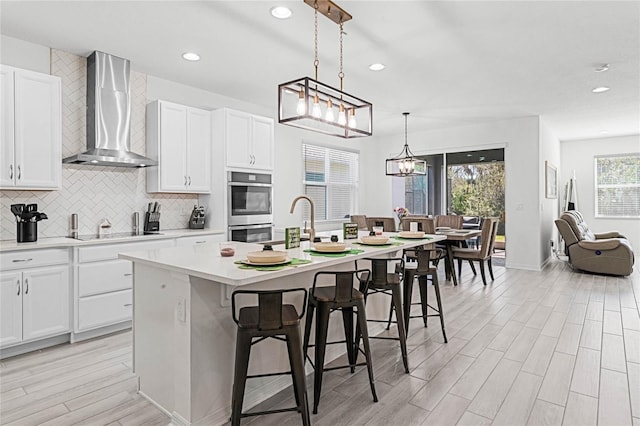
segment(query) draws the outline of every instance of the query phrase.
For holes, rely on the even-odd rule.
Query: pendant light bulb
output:
[[[344,106],[345,105],[341,104],[339,109],[338,118],[338,124],[343,126],[347,124],[346,114],[345,111]]]
[[[327,108],[325,118],[325,120],[329,122],[333,122],[335,120],[332,102],[330,98],[327,102]]]
[[[322,113],[319,101],[318,95],[315,95],[312,110],[312,116],[315,118],[320,118],[322,117]]]
[[[355,115],[355,108],[353,108],[349,110],[349,114],[348,125],[350,128],[356,128],[357,126],[357,121]]]
[[[306,104],[305,95],[303,90],[302,89],[299,93],[299,99],[297,104],[296,111],[298,115],[305,115],[306,113]]]

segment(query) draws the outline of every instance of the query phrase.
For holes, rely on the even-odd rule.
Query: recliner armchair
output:
[[[565,242],[565,252],[569,258],[569,262],[574,268],[590,272],[614,275],[629,275],[633,272],[634,256],[633,250],[628,240],[616,231],[595,234],[590,230],[583,217],[578,211],[565,211],[555,222],[557,228]]]

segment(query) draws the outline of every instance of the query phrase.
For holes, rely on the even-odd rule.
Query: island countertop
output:
[[[403,249],[445,240],[447,236],[437,235],[426,235],[426,239],[393,239],[394,233],[389,233],[391,243],[396,245],[380,246],[370,246],[358,244],[355,240],[346,244],[352,248],[363,251],[357,254],[348,254],[343,257],[337,257],[315,256],[305,251],[313,244],[309,242],[302,242],[299,248],[285,250],[284,245],[274,246],[274,250],[283,250],[288,252],[288,257],[308,260],[312,263],[294,266],[287,266],[280,270],[266,271],[261,271],[253,269],[241,269],[235,262],[239,260],[245,260],[248,252],[263,250],[263,244],[235,242],[235,255],[231,257],[220,257],[218,244],[205,244],[189,247],[177,247],[148,251],[128,252],[119,254],[120,258],[156,267],[172,272],[182,273],[232,286],[239,286],[257,283],[269,279],[279,278],[309,271],[318,270],[358,259],[391,254]]]

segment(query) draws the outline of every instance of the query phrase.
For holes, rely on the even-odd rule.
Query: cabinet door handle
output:
[[[123,306],[125,307],[129,307],[133,305],[130,303],[128,304],[124,304]]]
[[[16,259],[12,260],[13,263],[28,262],[32,261],[32,258],[28,258],[26,259]]]
[[[10,164],[9,169],[9,175],[10,179],[13,179],[13,164]]]
[[[24,294],[27,295],[29,291],[29,285],[28,278],[24,280],[25,284],[26,287],[25,288]]]
[[[20,280],[17,280],[17,294],[19,297],[21,289],[20,283]]]
[[[206,240],[202,240],[200,241],[196,241],[195,244],[199,244],[206,243]]]
[[[187,186],[187,177],[185,174],[184,179],[184,186]]]
[[[124,275],[125,277],[134,275],[131,273],[125,273]]]
[[[191,186],[191,176],[189,176],[188,179],[188,186]]]
[[[19,164],[17,167],[17,179],[20,180],[21,178],[21,167]]]

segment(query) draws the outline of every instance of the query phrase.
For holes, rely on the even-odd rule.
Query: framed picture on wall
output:
[[[545,197],[548,198],[553,199],[557,198],[557,167],[548,161],[545,161]]]

